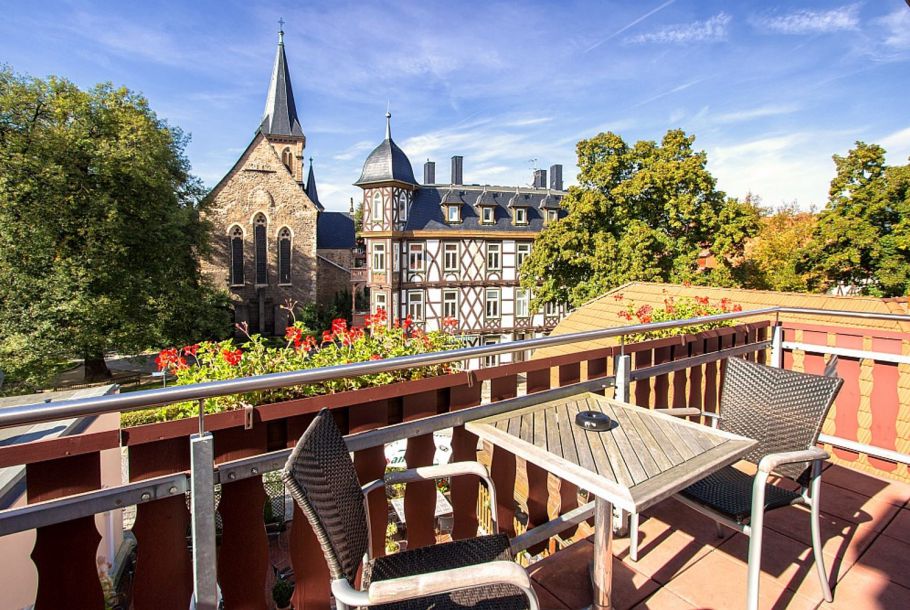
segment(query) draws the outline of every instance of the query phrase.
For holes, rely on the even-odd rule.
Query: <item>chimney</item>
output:
[[[563,169],[561,164],[555,164],[550,167],[550,189],[555,190],[562,191],[563,189],[562,169]]]
[[[533,188],[546,188],[547,184],[547,170],[543,169],[535,169],[533,175]]]
[[[424,165],[424,178],[423,182],[428,185],[436,183],[435,172],[435,162],[433,162],[428,159]]]
[[[452,163],[451,168],[451,184],[458,185],[463,185],[463,156],[456,155],[451,158]]]

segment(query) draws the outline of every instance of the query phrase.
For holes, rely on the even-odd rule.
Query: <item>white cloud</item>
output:
[[[893,49],[901,50],[906,49],[910,49],[910,10],[900,7],[893,12],[876,20],[876,24],[882,26],[885,30],[884,44]]]
[[[750,20],[761,31],[785,34],[825,33],[852,30],[858,29],[859,23],[858,11],[860,5],[852,4],[828,10],[800,10],[782,15],[771,15],[755,16]]]
[[[741,122],[761,118],[790,114],[798,111],[799,107],[795,105],[776,105],[772,104],[714,115],[712,118],[714,122],[724,124]]]
[[[886,150],[888,161],[892,164],[898,164],[902,165],[907,163],[910,156],[910,126],[909,127],[896,131],[884,137],[877,142]]]
[[[674,2],[676,0],[667,0],[667,1],[645,13],[606,37],[593,44],[585,50],[585,53],[589,52],[633,27],[644,21],[658,12],[662,10]]]
[[[697,21],[685,24],[677,24],[665,26],[654,31],[627,38],[625,42],[636,43],[649,43],[680,44],[694,42],[707,42],[725,40],[728,34],[728,27],[733,18],[725,12],[721,12],[705,21]]]

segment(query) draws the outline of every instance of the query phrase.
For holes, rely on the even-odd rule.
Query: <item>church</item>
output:
[[[313,165],[310,158],[308,177],[304,180],[304,153],[307,142],[297,113],[284,45],[284,32],[279,30],[279,40],[262,119],[247,147],[234,165],[209,194],[204,217],[212,228],[212,251],[201,267],[215,286],[223,286],[231,296],[235,322],[248,324],[250,331],[268,335],[283,335],[288,322],[288,313],[284,306],[290,302],[300,306],[315,302],[329,306],[338,296],[350,292],[355,234],[352,214],[326,211],[319,200]]]

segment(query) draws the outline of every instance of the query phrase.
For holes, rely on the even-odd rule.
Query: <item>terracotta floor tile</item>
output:
[[[910,509],[901,509],[884,531],[885,534],[905,542],[910,543]]]
[[[665,584],[677,574],[708,553],[733,534],[733,530],[725,529],[723,538],[717,537],[714,521],[676,501],[671,499],[656,506],[643,515],[640,526],[639,549],[639,562],[632,562],[628,555],[628,538],[617,539],[614,543],[614,554],[626,564],[661,584]]]
[[[589,565],[593,558],[593,544],[588,540],[583,540],[529,567],[528,571],[532,578],[569,608],[584,608],[592,603],[592,591],[589,573]],[[656,591],[660,586],[645,575],[635,571],[614,558],[613,573],[613,605],[616,610],[631,608]]]
[[[634,608],[634,610],[694,610],[696,607],[664,587],[649,597]]]
[[[843,466],[832,464],[823,471],[822,478],[824,482],[870,497],[876,497],[877,499],[900,505],[910,501],[910,484],[878,478]]]
[[[823,552],[833,558],[840,558],[838,573],[843,574],[870,545],[878,533],[870,523],[859,524],[835,517],[825,513],[820,513],[820,521]],[[800,506],[779,508],[765,514],[765,527],[799,541],[807,547],[811,546],[810,512],[807,508]]]
[[[884,574],[864,569],[860,566],[856,566],[847,573],[834,592],[834,599],[832,603],[823,603],[819,606],[819,610],[902,610],[910,607],[910,589],[901,586],[893,582]]]
[[[723,553],[721,547],[698,561],[667,584],[666,588],[698,608],[725,610],[736,610],[745,606],[747,586],[747,572],[745,563]],[[777,580],[764,574],[760,581],[759,600],[759,608],[780,610],[787,609],[814,609],[820,600],[810,598],[790,590]]]
[[[764,584],[765,577],[772,579],[786,588],[820,602],[823,598],[823,593],[817,574],[811,548],[800,542],[771,530],[766,529],[763,536],[761,570]],[[749,538],[742,534],[737,534],[717,551],[736,559],[746,565],[748,556]],[[837,577],[846,573],[847,569],[833,561],[831,557],[825,556],[825,566],[829,583],[835,583],[838,579],[832,576],[834,569],[838,569]]]
[[[825,513],[857,524],[870,524],[878,531],[882,531],[900,508],[896,505],[877,496],[871,498],[854,491],[823,482],[821,493],[821,510]]]
[[[870,547],[859,559],[853,569],[877,573],[904,587],[910,588],[910,570],[907,563],[910,558],[910,544],[884,534],[881,534]]]
[[[541,610],[568,610],[568,606],[564,604],[544,587],[532,579],[532,585],[537,595]]]

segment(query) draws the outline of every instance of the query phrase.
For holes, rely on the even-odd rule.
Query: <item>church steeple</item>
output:
[[[277,49],[263,117],[260,128],[263,134],[290,137],[305,137],[299,122],[285,53],[284,42],[283,20],[279,20],[280,27]]]
[[[313,203],[319,211],[324,211],[324,208],[319,200],[313,166],[313,160],[311,156],[308,176],[305,191],[308,197]]]

